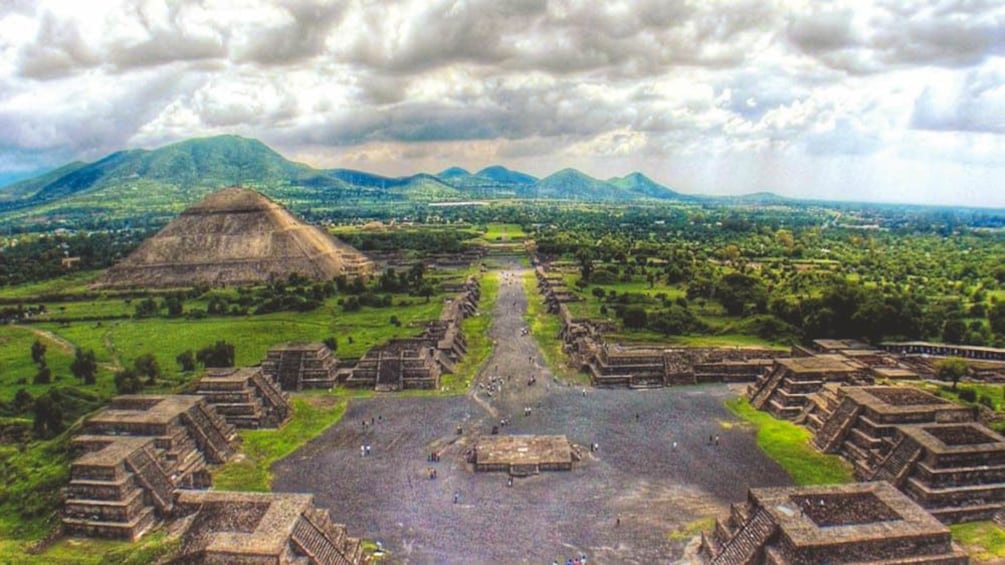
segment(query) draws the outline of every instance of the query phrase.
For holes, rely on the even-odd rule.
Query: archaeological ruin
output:
[[[838,354],[823,354],[819,355],[776,360],[770,371],[759,377],[757,382],[748,387],[747,394],[752,406],[757,409],[763,409],[780,418],[794,420],[801,412],[807,403],[809,395],[818,391],[825,383],[834,382],[855,384],[870,382],[865,365]]]
[[[109,269],[93,286],[100,288],[142,287],[147,288],[178,288],[202,284],[217,286],[264,283],[296,273],[313,280],[330,281],[336,276],[365,277],[373,273],[373,263],[352,247],[333,238],[318,228],[301,222],[279,204],[253,190],[231,187],[215,192],[189,208],[120,262]]]
[[[467,352],[467,343],[461,329],[461,322],[466,318],[476,314],[480,294],[478,282],[471,278],[458,288],[458,294],[446,302],[438,320],[428,324],[420,336],[413,338],[397,338],[376,346],[367,351],[352,368],[339,372],[338,379],[342,385],[351,388],[368,388],[385,392],[412,389],[439,389],[440,375],[454,371],[456,365]]]
[[[231,368],[209,369],[206,373],[196,384],[196,393],[204,398],[230,424],[239,428],[274,428],[282,426],[291,415],[291,408],[288,396],[259,366],[247,368]]]
[[[327,346],[319,342],[308,343],[286,343],[271,347],[261,365],[262,373],[286,391],[299,391],[305,389],[330,389],[335,385],[337,377],[338,361]]]
[[[491,435],[480,439],[470,452],[468,461],[477,472],[504,472],[514,476],[536,475],[543,471],[567,471],[572,469],[573,462],[582,459],[576,449],[564,435],[545,436],[539,435]]]
[[[173,506],[173,491],[178,488],[207,488],[211,482],[207,464],[224,462],[234,454],[238,439],[233,429],[202,397],[191,395],[130,395],[117,397],[105,409],[84,421],[82,433],[73,439],[73,446],[82,454],[72,462],[62,521],[65,532],[86,536],[137,539],[157,520],[169,514]]]
[[[959,565],[969,563],[967,555],[952,541],[949,529],[908,498],[884,481],[846,485],[749,489],[746,503],[732,505],[726,518],[717,520],[710,535],[702,535],[700,555],[708,565],[767,563],[774,564],[845,563]]]
[[[173,515],[184,522],[181,551],[172,564],[230,564],[235,563],[276,564],[358,565],[369,562],[359,539],[348,536],[345,526],[332,522],[328,511],[315,506],[311,494],[239,493],[181,490],[177,494]]]

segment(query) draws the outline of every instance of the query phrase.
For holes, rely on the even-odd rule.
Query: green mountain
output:
[[[491,166],[478,171],[475,176],[505,184],[514,185],[528,185],[536,183],[538,179],[530,175],[508,169],[502,166]]]
[[[675,199],[686,198],[638,173],[603,182],[570,168],[541,179],[500,166],[488,167],[474,174],[455,166],[434,175],[423,174],[401,177],[390,177],[348,169],[316,169],[288,160],[258,140],[229,135],[183,141],[152,150],[139,149],[116,152],[92,163],[72,163],[39,176],[13,183],[0,189],[0,222],[51,221],[57,217],[72,225],[76,221],[129,221],[138,217],[161,218],[172,216],[193,202],[222,187],[238,184],[256,189],[297,210],[344,210],[384,204],[510,198],[544,198],[603,201],[632,201],[642,199]]]
[[[632,194],[651,198],[664,199],[688,199],[692,198],[676,192],[669,188],[654,181],[642,173],[635,172],[620,178],[616,177],[607,180],[608,183],[615,186],[620,189]]]

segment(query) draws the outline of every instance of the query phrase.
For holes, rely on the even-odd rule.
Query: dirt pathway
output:
[[[31,332],[39,337],[43,338],[55,344],[58,348],[66,353],[73,355],[76,351],[76,346],[64,338],[50,331],[31,326],[19,325],[14,325],[13,327],[26,330]]]

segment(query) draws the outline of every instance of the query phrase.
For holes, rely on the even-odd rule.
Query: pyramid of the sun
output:
[[[214,286],[252,284],[297,273],[315,280],[329,280],[338,275],[353,277],[370,275],[373,263],[354,248],[329,236],[319,229],[301,222],[283,207],[255,191],[233,187],[217,191],[186,210],[122,261],[111,268],[94,285],[100,287],[188,287],[200,282]]]

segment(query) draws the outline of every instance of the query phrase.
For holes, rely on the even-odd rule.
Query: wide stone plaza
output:
[[[725,409],[722,402],[738,393],[722,384],[648,390],[602,390],[565,385],[554,381],[531,337],[522,332],[526,303],[521,270],[504,271],[491,334],[497,347],[468,396],[451,398],[379,396],[352,401],[340,423],[274,467],[273,491],[314,493],[317,505],[329,509],[334,520],[353,525],[354,535],[381,542],[394,563],[548,563],[586,554],[595,563],[663,563],[684,559],[686,540],[671,539],[667,534],[695,521],[724,513],[730,503],[746,498],[748,487],[789,486],[788,475],[758,449],[753,434]],[[468,458],[480,440],[522,434],[565,437],[583,453],[569,471],[549,472],[511,479],[506,473],[476,473]]]

